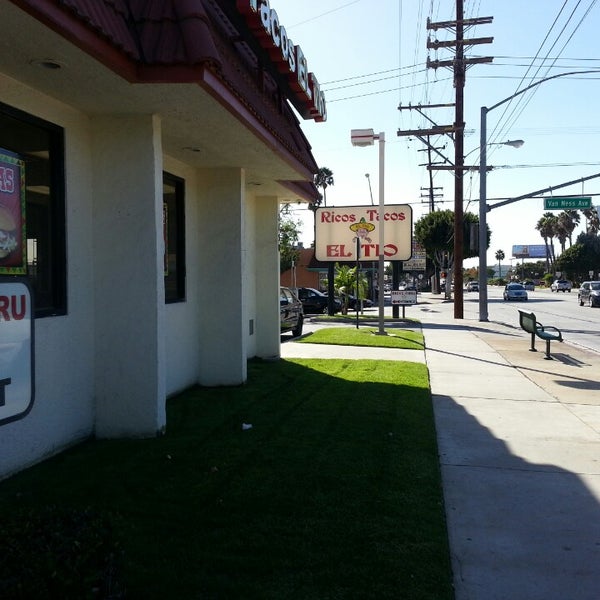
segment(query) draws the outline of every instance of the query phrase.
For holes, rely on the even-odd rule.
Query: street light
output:
[[[370,180],[370,174],[366,172],[365,177],[367,178],[369,189],[370,195],[371,205],[374,205],[373,197]]]
[[[482,118],[481,141],[482,145],[475,150],[480,150],[480,163],[479,167],[480,177],[479,231],[479,321],[488,321],[487,300],[487,224],[486,220],[487,212],[487,207],[484,198],[486,198],[487,160],[487,146],[509,146],[515,148],[520,148],[524,145],[524,141],[520,139],[494,143],[486,143],[485,139],[487,135],[485,131],[486,126],[483,115],[483,106],[482,109]]]
[[[382,132],[375,134],[373,129],[355,129],[351,131],[351,141],[352,145],[361,147],[374,145],[375,140],[379,140],[379,205],[378,216],[379,234],[378,255],[379,259],[378,272],[378,293],[379,315],[379,326],[378,335],[385,335],[384,322],[384,248],[385,241],[384,234],[384,168],[385,146],[385,134]]]
[[[488,147],[493,146],[509,146],[515,148],[520,148],[525,144],[524,140],[519,139],[515,140],[509,140],[502,142],[494,142],[486,144]],[[480,149],[479,146],[467,153],[464,157],[465,159],[472,154]],[[479,167],[469,167],[469,170],[479,170]]]
[[[481,106],[480,150],[481,149],[479,170],[480,184],[479,215],[479,321],[488,321],[487,269],[487,180],[487,113],[535,87],[549,80],[572,75],[579,75],[589,73],[596,73],[600,72],[596,69],[561,73],[541,79],[524,88],[490,107]]]

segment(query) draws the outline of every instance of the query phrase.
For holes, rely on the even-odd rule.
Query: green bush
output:
[[[118,565],[121,554],[118,543],[114,539],[112,524],[108,517],[88,509],[66,509],[53,506],[43,508],[18,510],[3,517],[0,544],[0,598],[22,600],[34,598],[55,599],[115,599],[125,597],[118,579]]]

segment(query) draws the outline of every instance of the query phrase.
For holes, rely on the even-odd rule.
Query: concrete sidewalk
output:
[[[600,600],[600,355],[567,344],[552,343],[553,361],[544,360],[543,345],[537,353],[529,352],[529,339],[526,333],[500,324],[445,320],[442,314],[425,310],[414,316],[421,319],[427,350],[414,352],[414,359],[426,361],[430,375],[457,600]],[[289,343],[282,345],[282,356],[294,356],[312,347],[321,356],[356,358],[365,354],[336,348]],[[381,358],[412,359],[387,351]]]

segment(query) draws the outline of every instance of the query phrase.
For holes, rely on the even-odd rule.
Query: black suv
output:
[[[313,288],[301,287],[298,290],[298,296],[303,305],[304,313],[319,314],[326,313],[328,308],[328,296],[320,291]],[[339,312],[341,309],[341,301],[337,298],[334,300],[335,312]]]
[[[291,331],[293,336],[297,337],[302,334],[303,324],[303,309],[302,304],[296,295],[288,288],[284,287],[280,287],[280,329],[281,333]]]

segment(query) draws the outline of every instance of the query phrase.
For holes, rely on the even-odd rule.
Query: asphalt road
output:
[[[528,292],[528,302],[504,301],[502,297],[503,287],[489,286],[488,291],[488,312],[489,320],[519,327],[518,309],[534,312],[538,321],[545,325],[549,325],[560,328],[566,341],[600,353],[600,308],[580,307],[577,301],[577,291],[567,292],[552,292],[546,289],[538,289]],[[442,295],[418,294],[418,305],[405,307],[406,317],[419,319],[421,310],[427,310],[427,304],[434,302],[441,319],[454,319],[454,300],[444,302]],[[465,321],[479,321],[479,293],[463,291],[463,313]],[[311,323],[311,319],[307,317],[304,328],[305,333],[324,325]],[[364,312],[377,319],[379,308],[375,307]],[[385,309],[385,315],[392,315],[392,308],[388,302]],[[288,334],[282,340],[291,339]]]
[[[564,339],[600,353],[600,308],[580,307],[577,298],[577,289],[570,292],[552,292],[547,289],[538,289],[528,292],[529,301],[504,301],[502,297],[503,287],[488,286],[488,310],[489,320],[504,323],[519,327],[518,309],[535,313],[537,320],[544,325],[551,325],[561,329]],[[479,294],[465,291],[463,303],[464,317],[467,320],[479,320]],[[443,305],[448,311],[448,316],[453,316],[453,302],[448,302]]]

